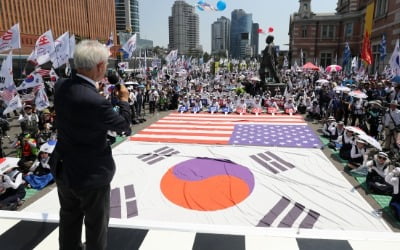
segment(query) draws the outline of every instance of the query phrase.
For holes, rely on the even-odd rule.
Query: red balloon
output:
[[[263,29],[259,28],[258,31],[259,35],[261,33],[263,33]]]
[[[271,33],[275,30],[274,29],[273,27],[269,27],[268,32]]]

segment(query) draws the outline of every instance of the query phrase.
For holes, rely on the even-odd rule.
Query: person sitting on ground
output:
[[[308,115],[306,115],[310,118],[319,120],[321,117],[320,113],[321,113],[320,107],[318,101],[316,100],[315,99],[312,103],[312,105],[308,112]]]
[[[343,121],[339,121],[336,125],[335,129],[331,135],[331,140],[336,140],[341,136],[344,134],[345,130],[344,123]]]
[[[274,98],[270,98],[269,95],[265,101],[265,104],[267,109],[267,113],[269,113],[273,115],[279,111],[279,107]]]
[[[45,128],[45,124],[50,124],[52,129],[54,126],[54,118],[53,118],[49,109],[45,109],[42,111],[42,115],[39,118],[39,120],[38,127],[40,131],[44,130]]]
[[[286,103],[285,101],[284,108],[286,114],[295,114],[297,112],[297,108],[295,104],[294,103],[292,98],[289,98]]]
[[[361,139],[357,139],[355,144],[351,146],[353,147],[352,148],[350,152],[350,158],[347,166],[352,169],[360,167],[362,165],[363,165],[366,156],[366,147],[367,143],[363,140]]]
[[[218,111],[220,108],[219,104],[216,97],[214,96],[213,95],[211,103],[209,107],[209,113],[214,113],[218,112]]]
[[[262,101],[260,96],[258,95],[256,96],[255,97],[255,98],[253,102],[252,113],[256,114],[260,114],[262,111]]]
[[[202,111],[203,107],[202,100],[201,102],[200,96],[196,96],[195,101],[194,99],[193,106],[191,108],[191,112],[196,113],[198,113]]]
[[[344,160],[349,160],[350,158],[350,156],[351,150],[355,140],[354,133],[353,131],[346,129],[345,128],[345,132],[342,136],[338,137],[337,142],[341,145],[339,153],[339,156]]]
[[[235,110],[235,106],[234,104],[230,98],[227,98],[226,101],[225,108],[221,111],[224,113],[229,113],[233,112],[234,108]]]
[[[36,158],[38,153],[37,143],[35,139],[30,136],[32,135],[28,134],[22,134],[19,139],[16,143],[15,145],[17,148],[17,155],[20,159],[17,164],[19,167],[19,171],[20,171],[25,174],[29,171],[29,169],[32,165]]]
[[[48,150],[50,149],[45,148],[40,151],[36,161],[34,162],[32,166],[29,170],[29,172],[24,178],[30,187],[35,189],[40,190],[47,186],[48,184],[52,183],[54,179],[50,171],[50,166],[48,162],[50,158],[51,151]]]
[[[178,107],[178,111],[181,112],[187,112],[189,110],[190,104],[190,103],[187,96],[183,96],[185,97],[179,102]]]
[[[324,124],[323,127],[322,131],[324,136],[330,139],[332,139],[332,136],[335,132],[337,124],[335,118],[332,116],[330,116]]]
[[[17,168],[12,168],[4,173],[0,173],[0,209],[5,210],[15,210],[21,205],[23,201],[22,201],[26,194],[25,187],[25,183],[22,178],[22,173],[17,170]]]
[[[239,103],[239,104],[236,105],[236,113],[241,114],[243,114],[247,112],[247,106],[244,99],[242,98]]]
[[[368,172],[366,180],[367,187],[371,193],[385,195],[391,195],[393,192],[393,187],[388,183],[385,180],[386,177],[391,170],[390,167],[390,161],[387,154],[383,152],[380,152],[374,156],[374,158],[366,163],[366,167],[368,168]]]

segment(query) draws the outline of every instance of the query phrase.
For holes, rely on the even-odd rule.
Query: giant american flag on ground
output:
[[[268,146],[318,148],[322,146],[318,137],[306,123],[301,115],[294,115],[292,116],[281,114],[275,116],[269,115],[243,115],[231,114],[227,115],[221,114],[190,114],[172,113],[131,137],[131,141],[157,142],[172,143],[206,144]]]

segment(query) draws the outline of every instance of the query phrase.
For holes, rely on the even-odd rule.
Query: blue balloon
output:
[[[203,5],[205,2],[205,0],[200,0],[196,3],[199,5]]]
[[[222,11],[226,9],[226,2],[224,1],[218,1],[216,6],[219,11]]]

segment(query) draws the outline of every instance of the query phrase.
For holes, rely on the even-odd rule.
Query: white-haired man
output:
[[[81,249],[81,229],[84,220],[86,231],[86,250],[101,250],[106,249],[109,217],[110,199],[110,183],[115,172],[115,165],[111,152],[111,148],[107,141],[106,136],[108,130],[130,133],[130,121],[131,114],[128,101],[129,93],[126,87],[122,85],[116,87],[116,95],[118,100],[119,112],[114,111],[112,104],[98,93],[98,83],[105,75],[109,53],[108,49],[98,42],[90,40],[84,40],[77,45],[74,52],[74,63],[77,73],[69,79],[60,79],[55,86],[55,97],[56,125],[58,132],[58,141],[50,161],[51,170],[56,179],[60,204],[59,244],[61,250],[72,249]]]

